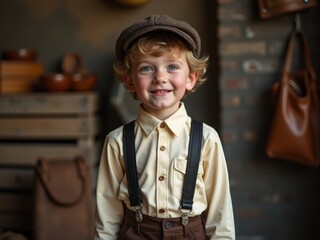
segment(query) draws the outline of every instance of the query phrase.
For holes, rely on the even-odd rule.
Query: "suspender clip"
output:
[[[143,218],[142,211],[142,206],[133,206],[135,207],[131,207],[135,210],[136,213],[135,218],[138,223],[142,222]]]
[[[180,209],[181,213],[182,211],[181,218],[181,224],[185,226],[188,224],[188,220],[189,214],[191,211],[186,211],[181,208]]]
[[[184,226],[188,224],[188,214],[189,216],[188,212],[184,212],[183,214],[182,212],[181,219],[181,224],[184,225]]]

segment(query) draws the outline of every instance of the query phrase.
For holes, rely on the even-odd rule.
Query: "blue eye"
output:
[[[175,65],[170,65],[166,68],[170,71],[176,70],[179,68]]]
[[[140,72],[149,72],[153,71],[153,68],[149,66],[144,66],[140,68]]]

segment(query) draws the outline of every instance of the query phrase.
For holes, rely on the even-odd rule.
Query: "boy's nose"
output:
[[[166,76],[165,74],[159,71],[158,71],[156,72],[155,72],[153,81],[155,84],[164,83],[167,81]]]

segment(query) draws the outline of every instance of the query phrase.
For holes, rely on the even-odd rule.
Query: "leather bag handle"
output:
[[[49,166],[48,165],[48,160],[42,158],[38,160],[37,166],[36,167],[37,173],[42,184],[46,192],[52,201],[59,205],[67,207],[72,206],[76,204],[81,201],[81,200],[84,196],[86,191],[86,183],[85,179],[87,174],[86,165],[85,167],[84,159],[80,157],[76,157],[73,161],[75,166],[77,170],[78,176],[81,181],[81,190],[79,195],[73,199],[71,200],[65,200],[54,194],[51,188],[50,188],[48,170]]]
[[[317,85],[316,79],[316,75],[312,65],[311,57],[310,53],[305,34],[302,30],[295,30],[291,33],[290,37],[287,50],[283,72],[283,76],[282,79],[288,79],[284,77],[285,76],[289,73],[291,72],[293,56],[294,56],[295,44],[297,37],[300,37],[302,46],[302,51],[306,67],[310,78],[313,83],[311,83]]]

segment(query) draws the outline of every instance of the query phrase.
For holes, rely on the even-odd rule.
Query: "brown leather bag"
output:
[[[311,63],[311,59],[305,35],[301,30],[294,30],[290,37],[283,72],[280,81],[273,84],[273,91],[275,103],[274,113],[267,144],[267,154],[269,157],[293,161],[308,166],[318,166],[320,162],[320,147],[319,143],[320,135],[319,127],[320,123],[318,89],[316,76]],[[291,70],[292,62],[294,55],[295,43],[300,36],[305,65],[305,69],[294,71]]]
[[[315,0],[258,0],[259,10],[259,16],[263,19],[271,18],[274,17],[282,15],[288,13],[301,11],[305,9],[317,6],[317,1]]]
[[[39,159],[36,166],[35,190],[34,236],[34,240],[52,240],[63,239],[86,240],[91,239],[93,232],[93,215],[90,185],[90,179],[88,167],[83,158],[77,157],[73,160],[67,159]]]

